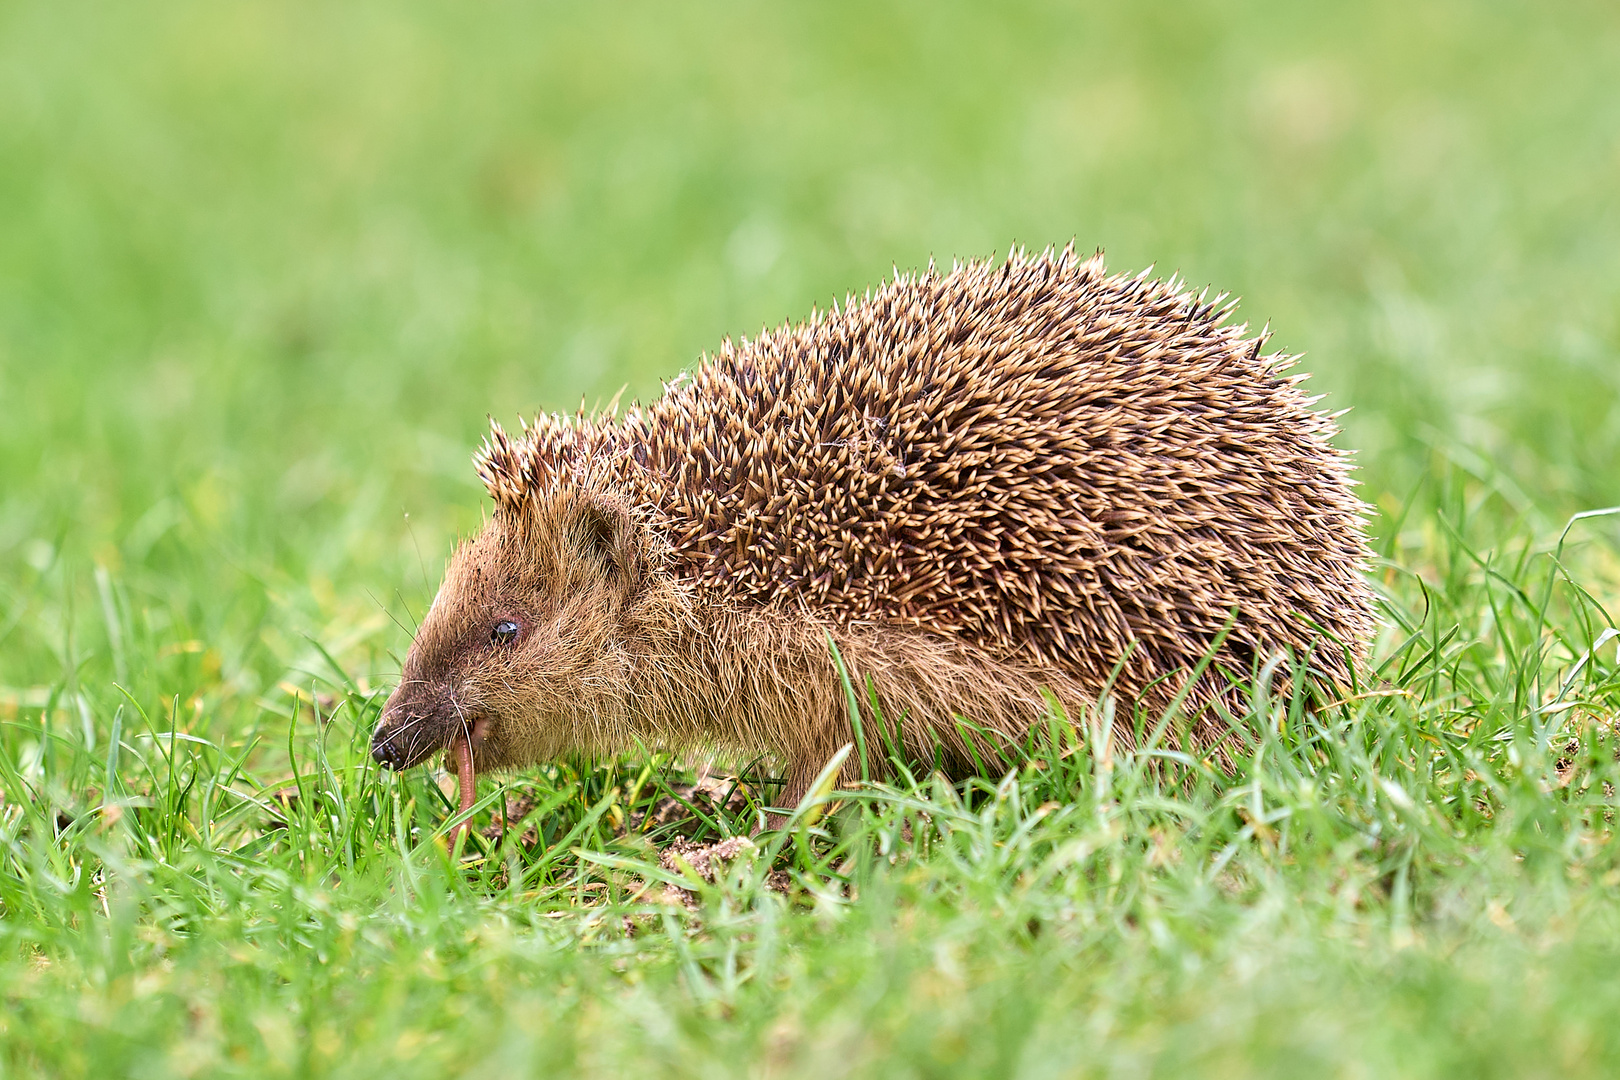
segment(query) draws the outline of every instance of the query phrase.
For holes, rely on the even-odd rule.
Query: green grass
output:
[[[802,5],[23,3],[0,15],[0,1075],[477,1075],[529,1073],[792,1076],[1606,1076],[1620,1068],[1620,849],[1615,846],[1620,516],[1571,517],[1620,502],[1620,19],[1608,4]],[[1256,692],[1257,750],[1228,776],[1170,754],[1105,752],[1092,716],[1010,775],[952,789],[926,778],[867,790],[698,894],[697,912],[653,902],[662,829],[636,830],[640,810],[682,778],[666,758],[541,769],[508,781],[539,799],[528,826],[464,862],[439,843],[448,805],[430,775],[379,776],[364,741],[454,536],[477,525],[483,501],[467,459],[486,419],[653,392],[705,349],[924,262],[1075,239],[1132,272],[1148,264],[1239,293],[1340,409],[1369,503],[1388,617],[1357,698],[1315,713]],[[746,823],[712,814],[679,827],[710,836]]]

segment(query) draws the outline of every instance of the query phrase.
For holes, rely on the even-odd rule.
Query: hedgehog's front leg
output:
[[[854,751],[848,722],[843,716],[843,701],[835,700],[820,711],[821,715],[806,721],[795,734],[785,752],[787,765],[783,786],[772,802],[785,813],[773,813],[768,816],[768,828],[779,829],[786,825],[788,818],[813,791],[824,770],[842,753],[845,759],[830,777],[829,789],[837,789],[850,773],[848,758]]]
[[[791,762],[782,786],[772,802],[783,812],[772,812],[767,815],[767,827],[776,831],[785,827],[791,814],[808,795],[819,770],[805,763]]]

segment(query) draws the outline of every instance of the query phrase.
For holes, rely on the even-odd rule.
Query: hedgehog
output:
[[[376,761],[403,770],[443,750],[470,810],[475,775],[571,756],[589,759],[639,748],[726,754],[778,765],[777,813],[796,805],[846,746],[868,740],[957,776],[996,767],[1058,719],[1113,701],[1115,735],[1129,744],[1145,715],[1183,714],[1172,735],[1188,750],[1216,754],[1242,723],[1245,683],[1265,667],[1330,690],[1348,688],[1374,626],[1364,519],[1335,423],[1289,372],[1297,357],[1264,351],[1268,333],[1227,322],[1237,302],[1143,274],[1109,276],[1100,254],[1082,260],[1071,247],[895,277],[874,291],[709,354],[646,407],[539,417],[512,436],[495,423],[474,462],[495,506],[480,532],[455,550],[372,737]]]

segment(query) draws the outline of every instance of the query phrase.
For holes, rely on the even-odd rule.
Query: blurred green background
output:
[[[727,335],[750,334],[903,269],[1072,240],[1131,273],[1148,265],[1242,295],[1241,319],[1271,324],[1344,419],[1370,500],[1395,513],[1440,459],[1474,473],[1546,521],[1620,499],[1620,14],[1612,3],[813,4],[53,3],[0,4],[0,679],[13,709],[42,683],[196,685],[208,700],[249,699],[311,663],[307,635],[385,676],[408,636],[400,625],[429,598],[450,542],[483,512],[468,458],[487,420],[608,400],[624,385],[643,399]],[[173,671],[128,664],[127,655],[160,655]]]

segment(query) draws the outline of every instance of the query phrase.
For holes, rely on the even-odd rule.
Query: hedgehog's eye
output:
[[[519,625],[514,621],[507,619],[503,619],[496,624],[491,633],[491,640],[494,645],[510,645],[517,639],[520,629]]]

